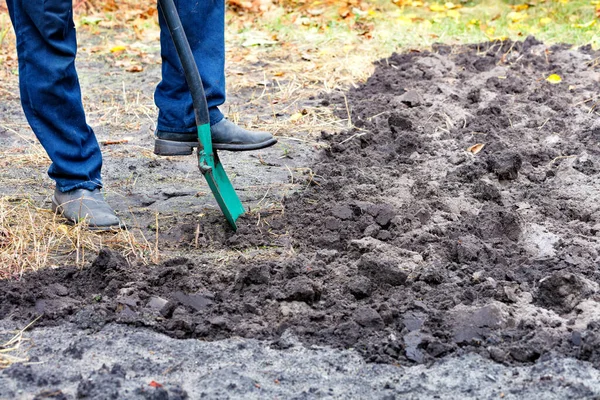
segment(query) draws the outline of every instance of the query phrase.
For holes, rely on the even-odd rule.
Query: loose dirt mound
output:
[[[199,238],[208,250],[230,248],[241,250],[237,259],[175,259],[158,266],[130,266],[117,255],[104,250],[90,268],[48,270],[26,276],[19,282],[0,282],[0,317],[30,319],[33,315],[44,314],[43,324],[59,324],[69,319],[82,328],[100,329],[108,321],[151,327],[176,337],[193,337],[213,340],[234,336],[270,339],[280,349],[290,345],[280,335],[288,330],[306,343],[356,348],[370,361],[395,363],[426,362],[451,353],[476,352],[502,362],[531,362],[552,350],[600,364],[600,305],[598,301],[600,221],[600,176],[598,98],[600,91],[599,55],[587,49],[569,50],[567,46],[546,47],[530,38],[523,43],[506,42],[457,47],[437,46],[433,52],[398,53],[379,63],[373,76],[361,87],[346,94],[356,129],[340,137],[323,136],[331,145],[307,177],[307,189],[285,200],[284,212],[245,218],[238,233],[219,234],[216,227],[204,226]],[[344,97],[325,98],[322,105],[336,107],[342,117],[347,117]],[[198,241],[198,231],[182,230],[182,247]],[[266,259],[254,248],[272,245],[279,255]],[[544,79],[555,72],[564,82],[553,85]]]

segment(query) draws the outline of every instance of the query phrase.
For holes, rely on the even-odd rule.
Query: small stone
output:
[[[173,314],[173,313],[177,307],[177,303],[172,301],[168,301],[160,310],[159,312],[162,317],[167,318],[171,318]]]
[[[158,297],[154,296],[156,297],[151,297],[146,306],[147,307],[153,310],[160,311],[168,302],[168,300]]]
[[[384,228],[388,226],[396,214],[394,210],[390,207],[382,207],[379,211],[375,220],[376,223]]]
[[[599,285],[595,282],[588,279],[586,277],[563,270],[564,271],[557,271],[540,281],[539,288],[536,297],[536,303],[560,313],[569,313],[582,301],[599,292]]]
[[[380,254],[369,253],[362,256],[358,263],[358,268],[360,273],[368,277],[377,284],[388,284],[394,286],[399,286],[405,284],[408,275],[405,271],[401,270],[396,260],[393,259]]]
[[[284,304],[280,305],[280,311],[283,316],[286,317],[290,316],[292,313],[292,309],[288,306]]]
[[[454,340],[457,344],[468,344],[474,341],[482,340],[488,335],[490,331],[505,327],[507,325],[508,315],[504,305],[500,303],[486,305],[482,307],[467,307],[460,305],[455,308],[448,314],[453,324]]]
[[[364,327],[371,328],[383,328],[385,325],[383,320],[378,312],[370,307],[362,307],[354,312],[353,319],[360,325]]]
[[[388,122],[390,129],[394,134],[399,133],[402,131],[411,131],[413,127],[412,122],[407,118],[399,114],[393,114],[388,118]]]
[[[495,156],[490,159],[488,163],[488,168],[491,172],[495,173],[499,181],[506,180],[514,180],[518,178],[518,173],[522,166],[522,159],[520,155],[516,153],[511,154],[506,154]]]
[[[379,225],[375,224],[372,224],[366,227],[364,231],[364,236],[371,237],[376,237],[379,232],[380,232],[381,228]]]
[[[501,201],[501,194],[498,188],[493,185],[493,184],[480,180],[475,185],[474,189],[475,193],[475,197],[485,201],[492,201],[497,203]]]
[[[227,327],[227,322],[226,318],[218,316],[216,317],[210,318],[208,322],[213,326],[223,329]]]
[[[339,205],[332,208],[332,215],[338,218],[343,220],[350,219],[352,218],[354,214],[351,208],[347,205]]]
[[[312,281],[308,277],[304,276],[300,276],[290,280],[286,285],[284,289],[286,300],[291,301],[300,301],[305,302],[310,304],[316,300],[318,296]]]
[[[349,292],[358,300],[365,298],[370,296],[372,292],[372,285],[371,280],[364,276],[356,276],[349,282],[348,287]]]
[[[213,301],[206,296],[202,294],[191,294],[189,295],[182,292],[175,292],[173,295],[174,299],[178,301],[182,305],[190,307],[197,311],[201,311],[207,308],[213,304]]]
[[[390,240],[392,236],[390,232],[386,230],[383,230],[378,233],[376,238],[379,240],[384,241]]]
[[[491,359],[495,361],[500,363],[505,361],[507,356],[507,353],[500,349],[496,347],[490,347],[487,349]]]
[[[399,96],[398,100],[399,100],[406,105],[412,108],[415,107],[419,106],[423,103],[423,99],[421,95],[418,91],[414,90],[408,90],[407,92],[400,96]]]

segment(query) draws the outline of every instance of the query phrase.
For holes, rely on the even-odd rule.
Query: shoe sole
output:
[[[198,147],[198,142],[182,142],[159,139],[155,139],[154,154],[162,156],[178,156],[191,155],[194,148]],[[272,146],[277,143],[277,138],[273,138],[264,142],[252,144],[225,144],[213,143],[213,149],[218,150],[237,152],[240,151],[249,151],[263,149]]]
[[[125,227],[121,221],[118,225],[100,226],[87,225],[88,230],[93,231],[117,231]],[[52,204],[51,208],[54,213],[61,216],[66,220],[69,225],[75,225],[79,222],[68,219],[64,216],[62,207],[59,205],[54,196],[52,196]]]

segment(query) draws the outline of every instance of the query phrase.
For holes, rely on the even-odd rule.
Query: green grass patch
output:
[[[600,48],[600,0],[531,1],[526,3],[515,1],[492,0],[473,2],[438,2],[395,0],[397,4],[387,0],[370,1],[367,9],[355,9],[351,15],[342,18],[336,5],[326,9],[278,10],[267,13],[249,24],[244,24],[239,30],[257,29],[275,33],[281,40],[294,42],[309,39],[315,43],[358,44],[376,40],[378,50],[388,52],[398,48],[415,47],[427,47],[436,42],[454,44],[479,42],[502,39],[522,40],[531,34],[548,44],[567,43],[578,45],[590,44],[596,49]]]

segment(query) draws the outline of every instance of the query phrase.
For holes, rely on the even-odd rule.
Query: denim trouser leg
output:
[[[175,0],[176,5],[201,75],[209,108],[211,124],[215,124],[224,117],[217,107],[225,102],[225,76],[224,72],[225,54],[224,32],[225,0],[202,0],[198,1],[184,0]],[[159,110],[158,129],[162,131],[180,133],[196,132],[195,121],[191,97],[180,62],[165,21],[159,10],[159,19],[161,31],[162,80],[157,87],[155,94],[155,102]]]
[[[80,88],[74,62],[77,48],[75,29],[72,18],[72,0],[7,0],[10,17],[16,33],[19,64],[19,77],[21,101],[26,117],[34,132],[52,161],[48,174],[55,181],[59,190],[66,191],[78,188],[94,189],[101,186],[101,174],[102,156],[95,136],[91,128],[87,125],[82,104]]]

